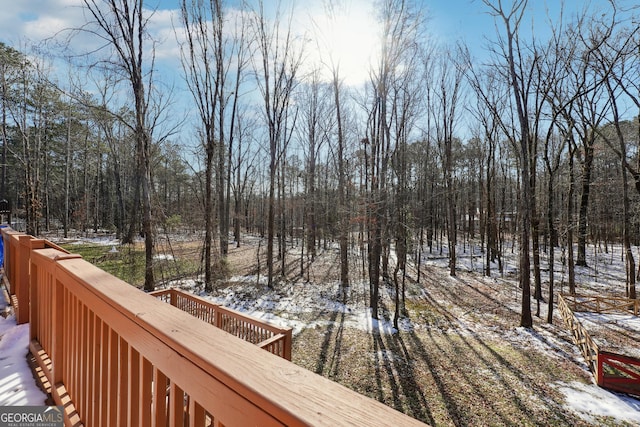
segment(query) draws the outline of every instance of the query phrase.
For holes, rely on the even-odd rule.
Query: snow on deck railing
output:
[[[141,426],[196,426],[219,425],[229,426],[322,425],[400,425],[407,426],[423,424],[397,411],[261,349],[153,297],[107,273],[76,255],[66,253],[57,248],[30,238],[30,251],[24,253],[17,245],[5,245],[5,260],[9,261],[7,271],[11,289],[25,285],[19,282],[26,277],[30,295],[30,349],[50,384],[53,400],[65,408],[65,425],[110,426],[122,425]],[[28,257],[26,276],[16,274],[22,262]],[[2,230],[5,239],[13,233],[9,230]]]

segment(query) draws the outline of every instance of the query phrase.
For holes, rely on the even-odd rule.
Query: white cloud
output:
[[[63,30],[76,27],[84,21],[82,6],[82,0],[49,0],[45,2],[37,0],[28,0],[16,1],[5,1],[0,19],[0,40],[10,45],[15,46],[26,40],[37,42],[54,36]]]
[[[83,0],[15,0],[3,4],[3,10],[0,16],[0,41],[12,46],[17,49],[22,50],[31,43],[35,44],[54,39],[61,42],[66,42],[72,35],[70,47],[77,54],[94,51],[102,43],[86,32],[73,31],[85,26],[92,18],[84,8]],[[155,47],[158,59],[179,59],[178,48],[175,38],[173,27],[174,16],[177,10],[157,9],[153,14],[149,24],[149,29],[153,40],[157,42]]]
[[[152,37],[157,43],[155,47],[156,58],[160,60],[179,61],[180,55],[180,49],[176,37],[176,31],[174,27],[180,27],[180,18],[178,9],[172,10],[156,10],[153,14],[149,23],[148,29]],[[178,29],[178,37],[183,33]]]

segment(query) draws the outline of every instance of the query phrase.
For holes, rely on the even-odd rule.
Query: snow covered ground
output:
[[[31,370],[27,362],[29,335],[29,324],[17,325],[13,314],[8,314],[7,318],[0,316],[0,406],[18,406],[43,405],[47,397],[36,384]],[[0,312],[7,314],[7,304],[4,298],[0,298]]]
[[[585,384],[577,382],[567,384],[562,383],[556,384],[565,395],[567,401],[566,408],[575,412],[584,420],[595,424],[594,415],[613,417],[621,421],[625,421],[634,425],[640,425],[640,400],[629,397],[628,396],[610,392],[592,384]]]
[[[305,328],[314,328],[318,322],[301,322],[288,315],[319,310],[338,313],[347,315],[343,325],[370,332],[395,333],[391,320],[372,321],[364,296],[366,283],[354,284],[349,290],[349,304],[340,303],[340,289],[336,283],[321,287],[305,287],[302,292],[293,288],[302,284],[290,284],[291,289],[284,295],[268,293],[252,300],[250,288],[255,287],[257,277],[235,277],[230,280],[236,284],[232,291],[228,287],[216,296],[202,295],[220,304],[282,326],[292,327],[295,335]],[[640,400],[623,394],[610,392],[592,384],[558,382],[555,387],[566,396],[566,410],[575,412],[585,421],[596,424],[595,416],[608,416],[627,423],[640,425]],[[613,294],[624,294],[624,266],[620,255],[621,247],[612,247],[606,252],[592,248],[588,255],[588,267],[576,267],[576,278],[579,292]],[[508,331],[477,331],[478,325],[460,317],[458,333],[473,329],[474,333],[501,334],[504,339],[521,347],[532,348],[545,353],[551,358],[568,357],[560,341],[551,331],[543,327],[533,331],[522,328],[514,328]],[[492,264],[493,281],[504,282],[513,282],[513,310],[520,310],[519,290],[514,279],[517,271],[517,254],[506,253],[503,259],[504,267],[503,274],[498,273],[498,264]],[[485,261],[478,247],[468,246],[467,252],[459,251],[457,265],[460,270],[481,274]],[[640,321],[632,316],[607,316],[580,313],[595,324],[612,323],[620,324],[627,331],[632,330],[640,334]],[[561,263],[564,255],[561,249],[556,249],[555,278],[557,290],[568,291],[566,266]],[[424,256],[425,265],[447,269],[448,263],[445,249],[442,254],[436,253]],[[406,320],[399,325],[401,329],[406,330],[421,326]],[[541,256],[541,268],[548,271],[547,257]],[[197,293],[193,284],[182,282],[181,286]],[[543,289],[548,283],[548,278],[543,276]],[[579,355],[577,361],[587,366]],[[546,303],[542,315],[546,317]]]

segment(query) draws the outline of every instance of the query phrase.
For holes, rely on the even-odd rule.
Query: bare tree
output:
[[[456,202],[456,190],[454,182],[454,134],[457,123],[462,92],[462,86],[464,74],[461,62],[456,60],[450,51],[446,51],[440,56],[433,84],[434,88],[434,95],[430,107],[436,138],[439,148],[446,194],[448,255],[449,259],[449,275],[456,276],[457,215]]]
[[[498,221],[495,190],[497,186],[496,159],[498,148],[501,124],[502,110],[508,93],[502,80],[497,73],[490,69],[486,69],[476,72],[472,66],[467,51],[467,78],[475,96],[475,105],[469,109],[479,124],[479,136],[484,143],[483,167],[485,174],[482,184],[484,207],[483,224],[485,244],[485,260],[484,275],[491,276],[491,263],[497,260],[499,265],[499,270],[502,271],[502,255],[499,249],[498,240]]]
[[[531,311],[530,266],[530,251],[529,247],[531,232],[531,227],[533,191],[530,178],[532,135],[529,119],[528,89],[529,79],[524,73],[523,54],[518,36],[527,5],[527,0],[516,0],[509,9],[504,8],[502,0],[483,0],[493,16],[504,25],[505,38],[499,48],[501,57],[511,89],[519,126],[518,141],[518,153],[521,182],[521,190],[519,216],[520,243],[519,252],[519,267],[520,275],[519,280],[522,291],[522,302],[520,326],[529,328],[533,326]]]
[[[606,82],[607,89],[612,102],[613,124],[615,131],[616,146],[610,137],[604,132],[599,132],[618,155],[621,162],[622,188],[623,210],[622,224],[623,232],[623,244],[625,256],[626,274],[626,296],[631,299],[636,299],[636,281],[635,260],[633,255],[631,242],[630,205],[628,185],[628,168],[626,164],[628,161],[628,150],[625,136],[622,129],[619,110],[618,109],[617,100],[619,92],[610,78]]]
[[[277,171],[283,154],[283,146],[288,137],[287,132],[284,126],[290,105],[293,91],[298,82],[297,76],[302,60],[302,49],[297,45],[291,30],[293,12],[290,13],[286,28],[282,28],[280,8],[276,12],[274,21],[270,22],[265,13],[263,2],[259,1],[258,10],[254,13],[253,28],[256,37],[257,51],[252,59],[257,83],[264,105],[264,116],[267,126],[268,134],[269,172],[267,233],[267,252],[268,286],[273,287],[274,260],[273,251],[274,247],[275,229]]]
[[[125,235],[125,226],[128,213],[126,209],[125,185],[123,183],[123,173],[127,168],[126,163],[129,154],[125,143],[128,129],[123,124],[124,120],[120,120],[111,113],[109,107],[111,94],[109,89],[116,86],[116,76],[105,74],[102,77],[102,86],[96,81],[96,85],[99,89],[100,97],[96,105],[92,110],[93,120],[104,135],[104,139],[107,145],[112,168],[112,174],[116,203],[115,221],[116,223],[116,237],[122,239]],[[68,150],[71,148],[70,134],[67,144]],[[69,162],[71,155],[68,151]],[[134,222],[134,217],[130,219]]]
[[[350,223],[347,202],[348,198],[346,156],[345,116],[344,109],[339,71],[338,67],[333,67],[332,72],[332,86],[334,98],[336,123],[337,152],[336,153],[338,176],[338,183],[339,201],[338,205],[339,223],[340,267],[340,282],[344,290],[349,286],[349,269],[348,248]]]
[[[580,45],[575,54],[572,58],[571,69],[574,74],[573,79],[579,83],[575,86],[586,88],[581,94],[573,99],[572,106],[574,126],[574,131],[577,133],[583,154],[580,158],[581,167],[580,196],[578,211],[578,236],[576,265],[586,266],[587,215],[589,205],[594,156],[594,149],[597,138],[597,129],[603,124],[611,108],[604,83],[610,72],[610,67],[602,68],[603,63],[599,61],[599,52],[610,42],[617,24],[617,13],[615,1],[611,0],[612,13],[602,13],[600,17],[584,12],[580,17],[575,27],[568,33],[568,37],[575,40]]]
[[[640,109],[639,87],[635,80],[639,74],[637,70],[637,55],[638,43],[637,36],[640,31],[634,24],[629,31],[624,29],[598,48],[595,52],[599,69],[607,73],[603,76],[611,107],[611,123],[613,131],[603,128],[596,129],[598,136],[602,138],[617,155],[620,161],[622,180],[622,200],[623,204],[622,221],[623,241],[626,269],[626,294],[628,298],[636,299],[636,265],[632,250],[631,237],[631,211],[628,187],[628,173],[632,176],[635,182],[635,188],[640,194],[640,168],[633,165],[628,139],[635,140],[640,133],[640,125],[630,137],[623,129],[620,109],[626,100],[630,100]],[[636,162],[640,162],[640,154],[636,154]]]
[[[146,41],[149,35],[147,29],[151,11],[143,9],[143,0],[83,0],[86,9],[93,18],[92,26],[82,29],[96,35],[112,49],[116,57],[109,63],[130,82],[134,103],[135,122],[129,125],[134,133],[136,141],[136,156],[142,192],[141,196],[143,210],[142,221],[145,244],[145,276],[144,289],[151,292],[155,287],[153,267],[154,233],[151,199],[151,157],[152,139],[150,101],[153,85],[153,58],[147,63]]]
[[[204,248],[205,290],[211,291],[213,278],[212,267],[213,247],[216,200],[214,196],[214,173],[216,177],[217,213],[219,232],[220,253],[224,258],[228,251],[228,246],[231,176],[231,158],[236,127],[235,123],[238,109],[239,89],[247,59],[244,33],[245,25],[242,18],[234,24],[233,37],[227,36],[225,32],[227,24],[222,0],[198,1],[181,0],[181,21],[186,41],[182,46],[182,62],[188,85],[196,105],[202,128],[205,162],[204,202],[205,228]],[[235,58],[234,74],[229,76]]]
[[[368,266],[370,290],[370,304],[373,319],[378,319],[379,286],[381,275],[386,281],[390,277],[388,268],[392,237],[390,223],[391,162],[398,145],[398,136],[407,138],[408,122],[402,115],[409,112],[402,107],[408,106],[402,101],[408,99],[403,92],[407,87],[402,85],[416,53],[416,42],[419,38],[422,20],[420,14],[411,1],[405,0],[386,0],[380,4],[379,16],[382,29],[379,56],[370,73],[370,92],[366,107],[368,119],[365,139],[365,161],[368,177],[367,215],[368,247]]]
[[[205,291],[210,292],[213,288],[212,258],[213,252],[215,199],[213,193],[213,188],[216,146],[218,143],[216,129],[217,120],[216,115],[222,83],[220,78],[223,71],[222,54],[222,34],[223,14],[221,2],[217,0],[209,2],[202,1],[190,2],[183,0],[181,4],[181,17],[186,39],[186,44],[182,46],[182,63],[185,70],[186,80],[194,99],[203,128],[202,133],[203,144],[205,152],[204,191],[203,209],[205,220],[205,232],[203,253]]]
[[[394,124],[392,136],[396,143],[396,147],[393,157],[393,170],[395,174],[395,211],[393,215],[395,221],[393,234],[395,242],[396,256],[396,263],[393,273],[393,279],[395,290],[395,300],[394,327],[398,329],[400,316],[406,313],[405,299],[406,295],[407,262],[410,240],[410,236],[413,226],[409,213],[410,205],[409,196],[410,192],[409,185],[409,165],[408,152],[409,140],[416,126],[416,122],[423,114],[421,99],[423,95],[422,82],[419,78],[420,74],[418,44],[407,46],[405,61],[405,71],[394,81],[392,115]],[[414,36],[420,36],[416,26]]]
[[[236,243],[236,247],[240,247],[241,235],[241,225],[244,221],[244,225],[248,228],[248,222],[246,210],[247,201],[251,187],[255,182],[250,179],[252,172],[255,168],[256,151],[251,151],[251,145],[255,124],[255,118],[250,117],[244,109],[239,112],[235,121],[235,125],[236,143],[233,147],[233,155],[230,168],[235,176],[232,185],[234,199],[234,216],[233,220],[234,236]]]
[[[329,120],[331,116],[330,105],[327,101],[329,95],[326,85],[322,84],[319,70],[311,71],[306,83],[302,85],[297,102],[300,106],[300,118],[298,122],[300,130],[300,138],[303,143],[303,150],[305,158],[305,221],[306,249],[307,256],[314,260],[316,256],[316,243],[318,236],[318,230],[317,211],[319,206],[317,190],[317,167],[321,149],[327,140]]]

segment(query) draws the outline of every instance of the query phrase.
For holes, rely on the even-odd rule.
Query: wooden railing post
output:
[[[16,234],[14,230],[4,228],[0,231],[2,232],[3,244],[4,257],[3,262],[4,275],[8,286],[8,290],[9,294],[13,293],[11,289],[12,275],[12,260],[13,256],[12,249],[12,240],[11,235]]]
[[[170,304],[175,307],[177,307],[177,294],[175,290],[174,289],[170,289],[169,292],[170,300]]]
[[[39,316],[39,293],[37,289],[38,279],[38,266],[30,262],[30,270],[28,288],[29,299],[28,306],[28,321],[30,324],[30,341],[38,336]],[[33,239],[30,241],[31,249],[41,249],[45,247],[44,240]]]
[[[597,372],[593,374],[595,374],[597,380],[597,384],[602,387],[603,385],[604,387],[604,375],[603,362],[604,356],[602,353],[598,352],[597,357]]]
[[[32,237],[28,235],[21,235],[19,238],[19,252],[17,265],[18,267],[16,282],[13,287],[17,301],[16,320],[17,324],[23,324],[29,322],[29,315],[30,297],[29,293],[30,279],[30,263],[31,243]]]
[[[30,342],[39,336],[40,314],[40,302],[39,293],[37,288],[38,282],[38,266],[34,264],[31,267],[31,272],[29,284],[29,289],[31,309],[29,311],[29,340]]]
[[[219,327],[217,328],[223,329],[223,322],[222,317],[223,319],[223,313],[221,309],[221,307],[218,307],[215,312],[215,322],[214,326]]]
[[[285,336],[284,349],[284,353],[283,357],[287,360],[291,361],[292,357],[292,329],[288,329],[283,331],[283,333]]]
[[[65,311],[64,304],[64,296],[63,287],[56,277],[58,275],[54,273],[52,283],[52,298],[51,305],[52,309],[51,314],[52,338],[51,336],[52,345],[49,356],[52,362],[52,384],[58,384],[64,380],[63,369],[66,356],[64,353],[64,336],[69,332],[64,330],[64,316]],[[57,272],[58,266],[56,262],[51,268]]]

